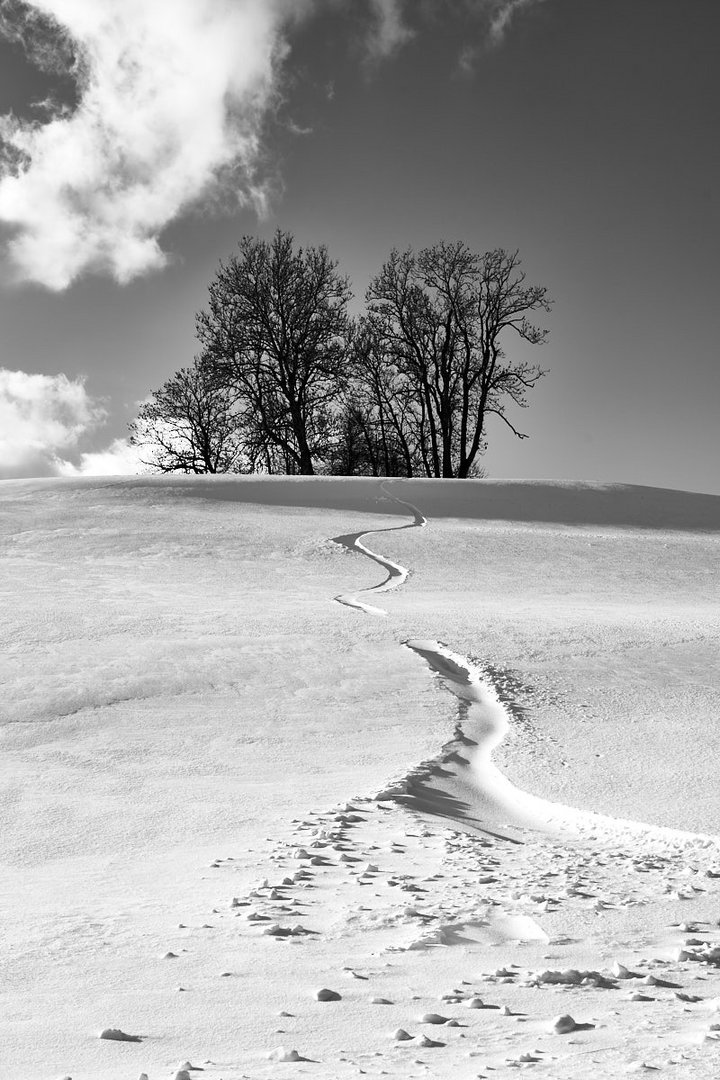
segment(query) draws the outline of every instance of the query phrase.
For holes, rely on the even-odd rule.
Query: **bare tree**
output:
[[[335,412],[345,380],[345,365],[352,328],[346,309],[351,296],[349,284],[338,272],[325,247],[296,249],[292,235],[278,231],[270,243],[246,235],[239,244],[239,254],[222,263],[209,288],[209,304],[197,317],[197,333],[206,359],[221,379],[231,386],[246,413],[246,428],[252,422],[266,470],[312,475],[329,454]]]
[[[145,454],[144,463],[165,473],[178,472],[199,474],[252,471],[252,460],[245,452],[247,441],[243,435],[237,410],[227,387],[202,360],[196,359],[192,367],[180,369],[142,405],[137,417],[130,426],[130,442]]]
[[[197,315],[197,331],[203,352],[192,368],[179,371],[144,405],[131,429],[133,443],[146,447],[150,463],[163,471],[210,472],[228,471],[311,474],[317,471],[348,475],[465,477],[482,474],[478,461],[485,447],[487,417],[496,415],[520,438],[526,438],[507,414],[511,406],[527,407],[527,393],[545,372],[522,358],[508,359],[503,346],[512,336],[529,345],[544,342],[547,332],[530,321],[531,313],[551,308],[544,287],[526,284],[518,255],[498,249],[478,257],[464,243],[440,243],[417,253],[394,251],[367,291],[367,313],[355,326],[347,313],[351,290],[324,248],[296,249],[292,235],[278,231],[270,243],[246,235],[237,254],[221,265],[209,287],[209,305]]]
[[[416,253],[394,251],[366,292],[367,314],[363,322],[353,371],[372,400],[378,424],[392,432],[405,457],[406,476],[421,472],[428,476],[464,478],[477,473],[477,457],[484,450],[487,416],[496,414],[520,438],[527,437],[514,426],[507,414],[508,405],[527,406],[526,394],[544,374],[541,368],[524,360],[508,360],[502,344],[512,334],[530,344],[544,343],[548,332],[528,321],[532,312],[551,309],[544,286],[527,285],[518,254],[498,249],[478,257],[464,243],[440,243]]]

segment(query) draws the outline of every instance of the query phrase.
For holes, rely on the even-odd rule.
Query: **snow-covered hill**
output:
[[[678,1001],[671,987],[646,992],[656,1004],[628,1000],[594,982],[565,990],[532,988],[535,968],[608,969],[614,954],[705,999],[720,994],[720,982],[695,986],[696,973],[713,974],[714,960],[672,958],[683,934],[667,924],[707,919],[717,905],[715,842],[677,839],[659,829],[720,834],[717,788],[720,617],[717,600],[720,497],[644,488],[542,482],[140,477],[0,483],[2,725],[0,1027],[3,1068],[19,1079],[117,1080],[173,1076],[186,1058],[213,1080],[274,1075],[473,1075],[540,1048],[538,1068],[555,1077],[607,1075],[652,1052],[649,1020],[667,1035],[663,1061],[686,1053],[696,1076],[712,1076],[709,1005]],[[441,676],[444,649],[478,675],[510,724],[494,759],[515,789],[571,808],[649,824],[621,838],[607,822],[572,839],[525,831],[527,821],[482,820],[488,793],[477,756],[478,718]],[[486,990],[527,1019],[462,1006],[484,988],[479,972],[513,965]],[[597,1024],[562,1037],[547,1027],[555,1012]],[[462,1016],[463,1027],[438,1030],[416,1018],[430,1011]],[[273,1062],[266,1055],[281,1044],[313,1062]],[[122,1028],[140,1041],[97,1039],[103,1028]],[[342,1001],[319,1003],[313,996],[327,982]],[[307,874],[272,895],[263,887],[294,877],[299,866]],[[263,935],[276,923],[317,933]],[[400,1026],[417,1037],[405,1043],[390,1036]],[[441,1003],[437,995],[458,987],[457,1001]],[[363,801],[384,790],[394,801]],[[443,1047],[423,1046],[423,1031]]]

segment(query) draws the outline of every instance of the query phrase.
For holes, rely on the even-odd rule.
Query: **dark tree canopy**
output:
[[[278,230],[270,241],[244,236],[236,254],[221,264],[209,286],[208,305],[195,317],[201,353],[192,368],[179,370],[143,407],[132,428],[134,443],[148,446],[149,462],[164,471],[211,472],[233,471],[293,474],[459,477],[483,475],[479,464],[486,445],[488,417],[497,415],[520,439],[526,438],[512,419],[512,408],[526,408],[528,394],[545,372],[528,359],[528,346],[544,343],[547,333],[532,317],[551,308],[545,287],[527,283],[517,253],[497,249],[478,256],[462,242],[441,242],[418,252],[394,250],[366,291],[366,313],[355,321],[348,315],[351,289],[324,247],[297,247],[292,235]]]
[[[383,343],[366,321],[359,328],[354,340],[351,364],[351,375],[346,407],[355,417],[356,438],[362,440],[371,475],[398,476],[426,475],[422,446],[420,442],[421,431],[415,421],[414,399],[407,386],[399,380],[392,364],[388,363]]]
[[[366,292],[367,310],[358,339],[353,370],[364,391],[378,425],[390,430],[405,460],[408,475],[422,474],[439,477],[469,477],[484,446],[486,417],[497,414],[519,438],[524,438],[507,416],[508,405],[527,406],[526,394],[545,372],[524,360],[509,360],[502,345],[513,334],[529,344],[543,343],[547,332],[530,322],[531,313],[551,307],[544,287],[527,285],[517,252],[509,254],[501,249],[478,256],[462,243],[441,243],[417,253],[394,251]]]
[[[208,307],[197,316],[197,332],[205,360],[234,390],[241,415],[261,467],[271,470],[311,475],[328,456],[336,404],[346,376],[345,367],[351,333],[351,321],[346,310],[351,296],[348,280],[342,277],[324,247],[295,250],[292,235],[278,231],[270,243],[246,235],[239,244],[239,253],[222,264],[210,286]]]

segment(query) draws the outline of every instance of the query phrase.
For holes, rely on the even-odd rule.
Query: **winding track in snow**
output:
[[[438,757],[415,768],[396,786],[391,785],[388,795],[395,800],[435,816],[451,818],[470,829],[516,841],[525,829],[567,839],[604,841],[621,846],[640,842],[643,847],[664,851],[720,850],[720,837],[660,826],[579,809],[545,799],[518,788],[494,764],[492,756],[511,726],[511,716],[492,684],[470,660],[454,652],[438,641],[411,639],[404,644],[423,658],[444,687],[459,699],[459,714],[453,739],[443,747]]]
[[[616,842],[641,839],[664,848],[720,848],[720,838],[620,819],[555,803],[519,789],[493,764],[492,755],[510,728],[511,717],[493,685],[468,658],[455,653],[438,640],[410,639],[402,644],[424,659],[433,673],[453,695],[461,700],[454,736],[437,757],[418,766],[375,798],[396,800],[422,813],[453,819],[458,826],[520,843],[525,829],[568,838],[603,838]],[[381,529],[368,529],[331,538],[332,542],[367,557],[388,571],[388,575],[379,585],[334,597],[337,603],[375,615],[387,615],[386,610],[364,602],[359,596],[394,590],[407,580],[410,570],[367,548],[360,540],[365,536],[427,526],[427,520],[416,506],[392,495],[385,480],[380,487],[386,497],[413,513],[412,523]]]
[[[358,598],[362,594],[380,593],[394,590],[406,581],[410,570],[372,551],[360,541],[363,536],[393,532],[425,527],[428,523],[421,512],[413,505],[394,496],[388,489],[388,481],[383,481],[380,485],[380,489],[387,498],[401,506],[406,507],[413,515],[413,521],[408,524],[379,529],[368,529],[331,538],[331,542],[343,547],[349,551],[357,551],[378,564],[388,571],[388,576],[379,584],[355,593],[341,594],[333,598],[340,604],[363,611],[368,614],[388,615],[384,609],[365,603]]]

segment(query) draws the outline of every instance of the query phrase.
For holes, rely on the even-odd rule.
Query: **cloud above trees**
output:
[[[61,291],[86,273],[104,273],[122,284],[167,265],[169,257],[159,244],[162,231],[191,207],[218,192],[231,192],[239,205],[265,206],[266,192],[260,173],[263,121],[276,99],[288,33],[293,23],[329,8],[348,9],[354,0],[121,0],[11,0],[0,17],[0,33],[20,40],[37,66],[70,74],[77,85],[77,102],[44,109],[44,119],[0,117],[0,220],[9,232],[8,251],[18,278]],[[438,0],[365,0],[366,54],[374,60],[387,60],[422,30],[423,12],[445,19],[447,8]],[[499,42],[517,11],[541,0],[464,0],[456,10],[484,23],[484,34]]]
[[[59,38],[70,37],[75,47],[79,103],[72,113],[60,110],[44,124],[4,117],[1,135],[14,153],[16,167],[0,182],[0,219],[17,230],[10,242],[10,254],[21,276],[59,291],[88,270],[105,271],[122,284],[168,262],[157,240],[160,232],[232,165],[241,182],[238,198],[246,203],[262,194],[254,189],[260,120],[273,89],[273,58],[277,45],[275,12],[265,0],[122,0],[39,0],[31,6],[57,25]]]

